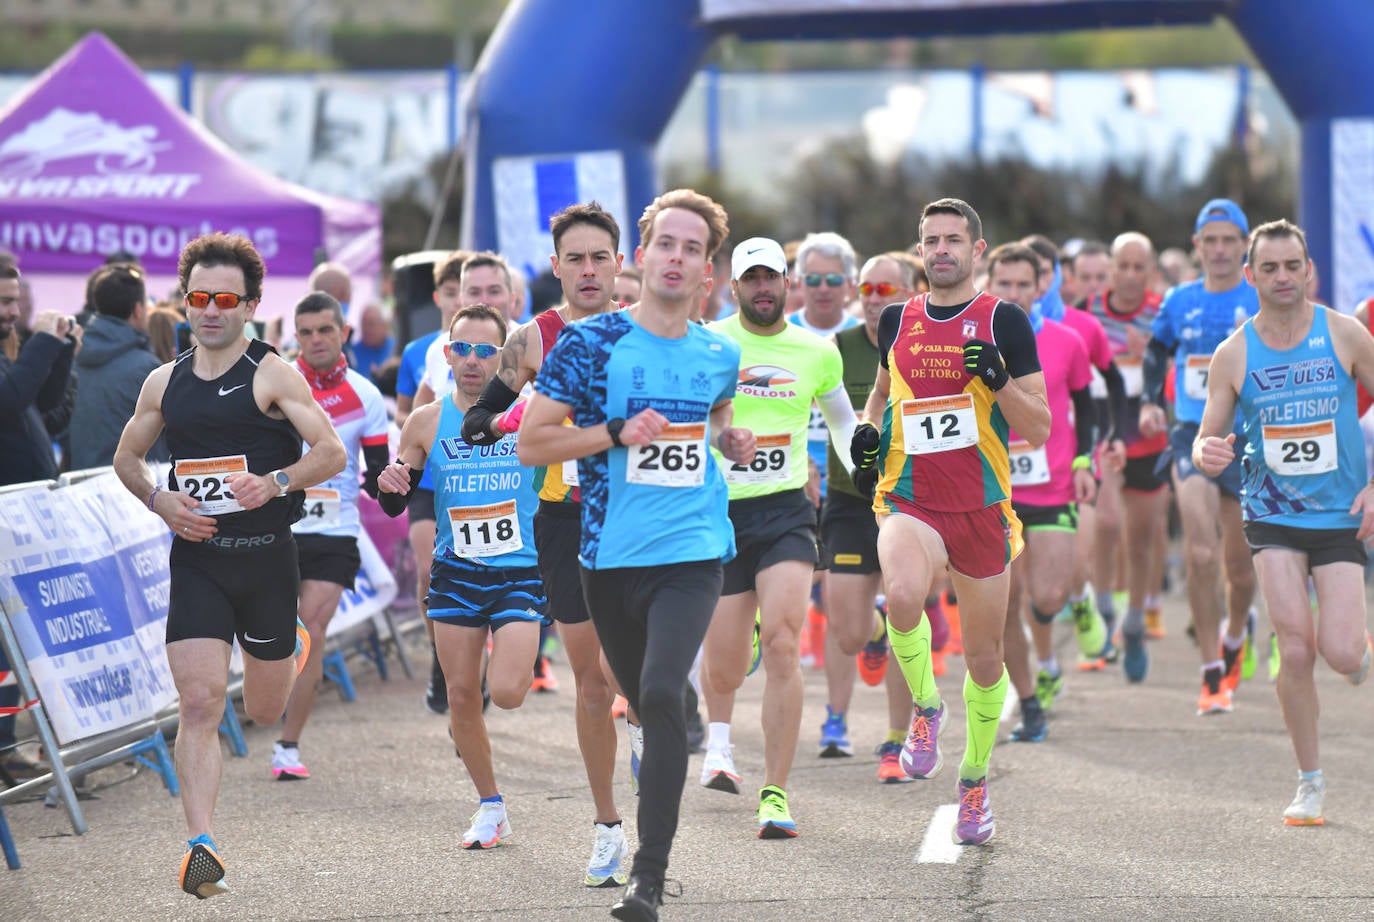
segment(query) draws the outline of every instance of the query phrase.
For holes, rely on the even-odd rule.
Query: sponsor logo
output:
[[[171,147],[170,142],[158,140],[158,128],[149,124],[124,125],[95,113],[57,108],[0,142],[0,195],[42,198],[81,198],[110,197],[140,199],[180,199],[203,179],[199,173],[155,173],[158,153]],[[92,173],[42,177],[49,164],[63,161],[89,161]]]
[[[1312,337],[1308,339],[1307,344],[1309,348],[1324,348],[1326,345],[1326,336],[1318,336],[1316,337]]]
[[[962,329],[962,333],[965,338],[977,338],[978,325],[977,320],[963,320]]]
[[[923,328],[923,323],[918,320],[913,323],[909,331],[909,335],[916,336],[923,336],[925,332]]]
[[[225,387],[221,386],[218,391],[218,395],[222,397],[232,393],[241,388],[246,386],[245,384],[241,384],[226,389]]]
[[[797,377],[795,373],[779,366],[763,364],[764,365],[752,365],[741,369],[739,373],[739,384],[748,386],[762,388],[768,388],[797,383]]]
[[[642,390],[645,386],[646,373],[644,368],[640,366],[634,366],[632,369],[632,387],[636,390]]]
[[[270,643],[274,642],[275,638],[263,639],[256,638],[246,633],[242,635],[245,641],[260,644]]]

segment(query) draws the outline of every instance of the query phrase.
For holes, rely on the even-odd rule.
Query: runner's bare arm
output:
[[[137,400],[134,413],[124,428],[113,458],[115,472],[124,486],[145,505],[156,484],[144,458],[163,430],[164,422],[161,412],[161,403],[173,366],[166,364],[154,370],[144,382]]]
[[[442,404],[432,403],[418,409],[410,415],[402,429],[397,458],[385,467],[378,476],[378,501],[387,516],[395,517],[405,510],[409,496],[422,477],[428,454],[435,438]]]
[[[571,406],[535,392],[527,405],[519,432],[517,449],[520,462],[527,466],[543,466],[584,457],[613,447],[613,442],[605,423],[588,427],[564,426],[563,422],[572,410]],[[629,443],[626,430],[622,430],[622,442]]]
[[[1038,447],[1044,444],[1050,433],[1052,418],[1048,406],[1044,376],[1041,371],[1010,379],[996,394],[996,402],[1011,429],[1033,446]]]
[[[1243,371],[1246,358],[1245,339],[1233,335],[1221,344],[1212,357],[1208,377],[1208,394],[1198,432],[1192,447],[1192,463],[1207,476],[1216,476],[1224,470],[1234,457],[1235,436],[1233,430],[1238,392],[1238,380]]]
[[[748,465],[754,459],[756,447],[754,433],[750,430],[733,426],[733,400],[724,400],[712,407],[709,418],[711,431],[717,434],[715,438],[715,445],[728,460],[738,464]]]

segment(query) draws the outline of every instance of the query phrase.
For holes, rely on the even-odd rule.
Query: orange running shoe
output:
[[[1167,630],[1163,621],[1162,607],[1157,605],[1152,607],[1146,607],[1144,611],[1145,629],[1145,638],[1153,640],[1164,639],[1167,635]]]
[[[295,671],[298,678],[305,667],[310,654],[311,642],[308,630],[302,621],[298,617],[296,627],[296,667]]]
[[[628,710],[628,701],[623,695],[616,695],[614,699],[611,712],[613,719],[619,720],[626,717]]]
[[[556,692],[558,688],[558,682],[552,670],[551,663],[547,657],[539,656],[536,661],[534,677],[531,684],[531,690],[541,693],[547,693]]]
[[[946,653],[958,655],[963,653],[961,626],[958,602],[950,591],[946,589],[941,599],[941,606],[948,624],[949,635],[945,648]]]
[[[947,671],[946,654],[942,651],[931,651],[931,658],[933,675],[937,677],[945,675]]]
[[[1197,716],[1227,713],[1232,712],[1233,707],[1231,690],[1225,686],[1223,675],[1214,667],[1207,672],[1217,674],[1213,675],[1204,674],[1197,709]]]
[[[869,686],[879,686],[884,680],[888,663],[888,645],[885,619],[879,614],[877,635],[868,641],[857,655],[858,672],[864,683]]]
[[[1243,647],[1233,650],[1227,647],[1224,640],[1219,644],[1220,650],[1220,657],[1223,663],[1223,676],[1221,682],[1223,688],[1230,693],[1234,693],[1238,687],[1241,680]]]

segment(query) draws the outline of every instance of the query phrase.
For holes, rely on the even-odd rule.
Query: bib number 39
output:
[[[670,424],[652,443],[643,446],[633,445],[628,447],[626,478],[628,483],[676,488],[701,486],[705,481],[705,423]]]

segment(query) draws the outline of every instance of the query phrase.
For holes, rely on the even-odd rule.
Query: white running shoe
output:
[[[1359,668],[1353,673],[1346,675],[1345,678],[1351,685],[1360,686],[1369,676],[1374,659],[1374,643],[1367,633],[1365,650]]]
[[[310,778],[310,771],[300,762],[298,747],[284,747],[278,742],[273,743],[272,773],[275,779],[280,781],[301,780]]]
[[[1323,777],[1319,778],[1312,780],[1300,780],[1295,798],[1284,812],[1284,821],[1287,826],[1305,826],[1324,825],[1323,810],[1323,802],[1326,785]]]
[[[597,822],[595,826],[595,840],[594,849],[588,865],[585,881],[586,886],[596,888],[622,886],[626,884],[628,876],[621,866],[626,849],[626,842],[622,825],[608,826]]]
[[[639,791],[639,773],[644,751],[644,734],[642,725],[630,724],[627,719],[626,725],[630,742],[631,760],[630,759],[632,793],[638,797]]]
[[[703,787],[739,795],[741,777],[736,771],[733,761],[733,745],[719,748],[711,747],[707,749],[704,759],[700,782]]]
[[[511,835],[511,828],[507,818],[506,808],[503,802],[481,803],[477,811],[471,818],[471,826],[461,839],[463,847],[469,849],[485,849],[494,847],[500,844],[500,838]]]

